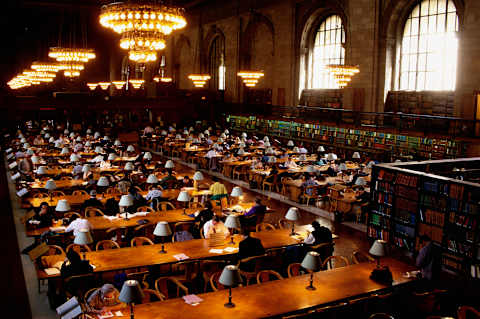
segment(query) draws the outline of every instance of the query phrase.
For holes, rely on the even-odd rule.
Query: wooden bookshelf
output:
[[[453,116],[454,112],[454,103],[455,95],[453,91],[422,91],[418,92],[408,91],[388,91],[387,98],[385,104],[385,112],[401,112],[407,114],[421,114],[441,116]]]
[[[424,165],[420,162],[375,165],[372,171],[371,194],[372,207],[367,224],[367,236],[371,239],[384,239],[392,245],[412,253],[418,253],[420,248],[419,237],[426,234],[442,249],[442,264],[445,269],[461,274],[466,275],[470,273],[471,265],[480,265],[480,230],[479,226],[480,206],[480,184],[463,181],[434,174],[436,167],[453,167],[462,166],[462,162],[468,161],[472,166],[472,159],[467,160],[427,161],[428,165]],[[431,173],[426,173],[421,170],[428,166]]]
[[[359,129],[338,127],[317,123],[275,120],[265,119],[254,116],[246,116],[228,115],[226,119],[232,129],[240,131],[247,131],[261,135],[266,135],[284,139],[289,139],[321,145],[355,150],[369,152],[390,152],[396,156],[415,156],[416,158],[431,159],[441,159],[461,157],[465,154],[465,143],[461,141],[453,139],[438,137],[439,138],[413,136],[380,132],[370,129],[365,128]]]

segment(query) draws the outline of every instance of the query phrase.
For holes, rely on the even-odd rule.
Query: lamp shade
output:
[[[239,218],[237,215],[228,215],[225,222],[225,227],[232,229],[237,229],[241,228],[241,226]]]
[[[329,161],[333,161],[337,160],[337,155],[333,153],[329,153],[327,156],[327,160]]]
[[[289,220],[290,221],[297,221],[299,218],[299,213],[298,208],[294,207],[291,207],[287,212],[286,216],[285,214],[285,219]]]
[[[40,166],[37,170],[37,174],[39,175],[43,175],[47,174],[47,167],[43,166]]]
[[[39,164],[40,162],[40,160],[38,156],[33,155],[31,158],[32,163],[35,164]]]
[[[181,134],[176,134],[175,139],[180,140],[182,138]]]
[[[86,164],[82,167],[82,173],[86,173],[86,172],[90,171],[91,167],[90,169],[90,165]]]
[[[62,148],[63,146],[62,142],[58,141],[56,141],[54,146],[56,147],[54,148]]]
[[[168,134],[166,130],[162,130],[161,133],[162,137],[163,136],[169,135]]]
[[[74,239],[74,244],[81,245],[87,245],[93,243],[93,239],[88,229],[80,229],[77,233]]]
[[[53,190],[57,188],[56,185],[55,181],[51,179],[49,180],[47,180],[45,185],[44,188],[48,190]]]
[[[240,135],[244,138],[247,138],[247,134],[248,133],[244,132]]]
[[[146,152],[143,157],[143,158],[147,160],[151,160],[152,158],[152,156],[150,152]]]
[[[119,206],[124,207],[128,207],[133,206],[133,200],[131,196],[129,195],[122,195],[120,200],[119,202]]]
[[[109,141],[110,140],[109,136],[107,136],[105,135],[103,139],[105,141]]]
[[[245,154],[245,150],[242,148],[240,148],[237,153],[239,155],[244,155]]]
[[[127,152],[135,152],[135,149],[133,145],[128,145],[127,150]]]
[[[189,135],[189,131],[185,129],[183,132],[184,135]]]
[[[193,176],[193,180],[198,181],[200,181],[204,179],[204,177],[202,173],[203,172],[197,171],[196,171]]]
[[[361,157],[359,152],[354,152],[352,156],[353,159],[360,159]]]
[[[341,163],[338,168],[339,171],[346,171],[347,169],[347,167],[345,163]]]
[[[210,134],[209,130],[205,130],[204,133],[206,135],[210,135]]]
[[[223,285],[223,286],[232,287],[237,285],[241,280],[239,270],[237,266],[233,265],[227,265],[223,270],[221,274],[219,279],[219,283]]]
[[[109,182],[107,177],[103,176],[102,177],[101,176],[97,182],[97,186],[103,187],[107,187],[109,186]]]
[[[231,196],[234,197],[239,197],[243,195],[243,189],[242,191],[241,187],[236,186],[232,189]]]
[[[268,163],[276,163],[276,157],[274,156],[270,156],[268,160]]]
[[[100,146],[96,146],[95,148],[95,152],[98,153],[103,153],[104,151],[102,147]]]
[[[70,159],[71,162],[76,162],[80,160],[79,156],[76,154],[71,154]]]
[[[265,136],[263,140],[265,142],[269,142],[269,137],[267,136]]]
[[[50,137],[48,141],[50,142],[48,143],[52,143],[56,141],[55,140],[53,136],[51,137]]]
[[[91,134],[92,132],[92,130],[91,129],[87,129],[86,132],[86,134]]]
[[[141,303],[144,296],[143,292],[137,280],[126,280],[123,284],[123,285],[118,298],[121,302],[128,304],[139,304]]]
[[[158,179],[154,174],[150,174],[148,177],[146,182],[149,184],[154,184],[158,183]]]
[[[314,251],[309,251],[305,256],[301,264],[302,267],[308,270],[315,272],[320,270],[322,265],[321,259],[319,253]]]
[[[50,134],[48,133],[47,133],[43,136],[47,139],[50,138]]]
[[[203,139],[204,138],[204,134],[203,133],[199,133],[198,137],[199,139]]]
[[[294,147],[292,151],[295,153],[299,153],[299,148],[298,147]]]
[[[76,139],[77,142],[81,142],[82,141],[82,137],[78,136]]]
[[[239,143],[239,148],[245,148],[246,146],[245,141],[244,143],[243,141]]]
[[[156,236],[164,237],[166,236],[170,236],[172,233],[170,228],[168,222],[164,221],[161,221],[157,223],[153,233]]]
[[[221,133],[223,134],[220,134],[220,138],[225,139],[226,138],[226,134],[225,133]]]
[[[118,146],[117,147],[122,145],[120,140],[117,139],[116,141],[115,139],[114,146]]]
[[[65,155],[69,153],[69,149],[67,147],[63,147],[60,154]]]
[[[66,199],[62,199],[57,202],[57,204],[55,210],[59,212],[66,212],[70,211],[71,208],[67,200]]]
[[[94,139],[96,139],[100,138],[101,134],[99,132],[95,132],[94,137]]]
[[[325,152],[325,151],[324,147],[320,145],[319,147],[318,145],[317,152]]]
[[[92,146],[90,141],[87,141],[85,144],[86,147],[91,147]]]
[[[273,148],[269,147],[266,151],[266,154],[274,154],[274,152]]]
[[[165,168],[171,169],[175,167],[175,166],[172,160],[168,160],[165,165]]]
[[[288,147],[293,147],[294,146],[294,142],[291,140],[289,140],[287,144]]]
[[[75,133],[73,132],[71,132],[69,136],[70,138],[74,138],[75,137]]]
[[[227,136],[229,134],[229,130],[227,129],[226,128],[224,132]]]
[[[386,255],[386,251],[385,246],[387,242],[383,240],[375,240],[375,241],[369,251],[370,254],[377,257],[381,257]]]
[[[367,165],[367,168],[371,169],[375,164],[375,162],[374,161],[370,161]]]
[[[128,161],[125,165],[124,170],[128,171],[132,171],[134,170],[134,166],[133,163],[129,162]]]
[[[114,153],[110,153],[107,159],[109,161],[114,161],[117,157],[118,156]]]
[[[359,186],[363,186],[367,185],[367,183],[364,177],[358,177],[355,182],[355,185]]]
[[[186,191],[181,191],[178,196],[177,199],[177,201],[184,202],[188,202],[192,199],[191,198],[188,192]]]
[[[264,143],[265,148],[266,147],[270,147],[271,146],[270,141],[269,143],[268,141]]]
[[[26,137],[25,139],[24,137],[20,139],[20,142],[23,143],[27,143]]]
[[[64,132],[65,136],[66,135],[70,133],[68,129],[65,129]]]

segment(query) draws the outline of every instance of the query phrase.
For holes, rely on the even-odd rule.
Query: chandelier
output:
[[[51,72],[55,73],[62,69],[62,65],[58,63],[52,62],[33,62],[31,66],[31,69],[37,71]]]
[[[98,85],[98,83],[87,83],[88,88],[92,91],[94,91]]]
[[[188,77],[193,83],[195,87],[199,88],[203,88],[207,81],[211,79],[210,75],[206,74],[190,74]]]
[[[142,79],[132,79],[130,80],[129,81],[129,82],[132,86],[133,88],[137,89],[141,88],[142,84],[143,86],[144,80]]]
[[[159,82],[169,83],[173,81],[173,79],[169,77],[163,77],[163,76],[161,77],[157,76],[153,78],[154,81],[158,83]]]
[[[33,85],[38,85],[44,83],[51,83],[56,76],[56,74],[51,72],[32,70],[26,70],[22,72],[24,73],[18,75],[8,82],[7,85],[12,89],[18,89],[26,87],[29,87]]]
[[[264,73],[260,71],[241,71],[237,73],[238,76],[242,78],[244,84],[248,87],[255,87],[261,77],[262,78],[264,75]]]
[[[326,67],[327,71],[331,73],[334,77],[335,81],[340,88],[343,88],[347,86],[351,80],[353,76],[360,72],[358,66],[343,65],[339,65],[329,64],[331,65],[326,65]]]
[[[161,50],[165,48],[165,36],[170,34],[175,30],[184,28],[186,25],[186,21],[184,17],[184,10],[181,8],[163,5],[150,1],[145,3],[141,2],[119,2],[110,4],[102,7],[102,11],[99,19],[102,26],[112,30],[117,33],[122,35],[120,42],[121,49],[129,50],[129,59],[136,62],[143,63],[157,60],[157,51]]]
[[[123,81],[114,81],[112,82],[111,82],[117,90],[121,90],[125,84],[127,82]]]
[[[49,57],[54,59],[59,62],[60,70],[64,70],[64,76],[72,78],[80,76],[80,71],[84,70],[84,64],[97,57],[92,49],[71,48],[51,47],[49,53]]]
[[[110,85],[110,82],[99,82],[98,84],[102,90],[107,90]]]

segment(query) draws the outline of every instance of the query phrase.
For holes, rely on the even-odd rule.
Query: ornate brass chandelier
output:
[[[31,69],[37,71],[51,72],[55,73],[63,69],[63,66],[61,64],[53,62],[33,62],[31,66]]]
[[[124,81],[113,81],[112,83],[114,87],[118,90],[121,90],[124,86],[127,83]]]
[[[102,11],[99,19],[101,25],[112,30],[117,33],[122,35],[120,42],[121,49],[129,50],[129,59],[136,62],[143,63],[154,61],[157,59],[157,51],[161,50],[165,48],[165,36],[170,34],[174,30],[181,29],[186,26],[186,20],[184,16],[184,10],[181,8],[157,4],[156,1],[148,1],[144,2],[136,1],[130,1],[126,2],[117,2],[102,7]]]
[[[94,91],[98,85],[98,83],[87,83],[88,88],[92,91]]]
[[[348,86],[353,76],[360,72],[358,66],[344,65],[339,65],[329,64],[331,65],[326,65],[326,67],[327,71],[331,73],[333,76],[337,85],[341,88]]]
[[[210,75],[206,74],[190,74],[188,77],[193,83],[195,87],[199,88],[203,88],[207,81],[211,79]]]
[[[241,71],[237,73],[238,76],[242,78],[244,84],[248,87],[255,87],[261,77],[262,78],[265,74],[261,71]]]
[[[49,57],[55,59],[60,64],[60,69],[64,71],[65,77],[76,77],[80,76],[80,71],[84,70],[84,64],[97,57],[92,49],[71,48],[51,47],[49,53]]]
[[[157,76],[153,78],[154,81],[158,83],[158,82],[169,83],[173,81],[173,79],[169,77],[163,77],[163,76],[161,77]]]
[[[130,79],[129,82],[132,86],[135,89],[139,89],[143,85],[144,81],[143,79]]]

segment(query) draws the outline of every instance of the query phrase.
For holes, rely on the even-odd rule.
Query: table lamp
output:
[[[69,135],[70,138],[74,138],[75,137],[75,133],[73,132],[72,131]]]
[[[289,140],[287,144],[288,147],[294,147],[294,142],[291,140]]]
[[[130,319],[134,319],[134,304],[140,304],[144,296],[143,292],[137,280],[126,280],[123,284],[122,288],[119,295],[119,301],[123,302],[130,305]]]
[[[110,161],[114,161],[117,157],[118,156],[114,153],[110,153],[108,156],[107,160]]]
[[[70,158],[70,162],[76,162],[80,161],[80,159],[78,155],[73,153],[74,154],[71,154]]]
[[[165,165],[165,168],[169,169],[173,169],[175,166],[172,160],[168,160]]]
[[[231,197],[235,197],[239,198],[238,203],[240,203],[240,200],[243,195],[243,191],[241,187],[237,186],[235,186],[232,190],[231,194],[230,195]]]
[[[95,132],[94,135],[94,139],[96,139],[100,138],[101,134],[99,132]]]
[[[236,229],[240,229],[241,227],[240,221],[238,216],[236,215],[228,215],[225,222],[225,227],[229,228],[231,231],[231,236],[230,234],[231,239],[230,244],[235,244],[234,241],[234,230]]]
[[[135,149],[133,145],[128,145],[127,150],[127,152],[135,152]]]
[[[51,136],[48,141],[50,143],[54,143],[55,141],[54,137],[52,136]]]
[[[298,208],[294,207],[291,207],[287,212],[286,216],[285,214],[285,219],[291,221],[292,221],[292,228],[291,235],[296,235],[295,230],[294,232],[295,222],[299,219],[299,215]]]
[[[86,147],[91,147],[92,145],[90,141],[87,141],[85,144]]]
[[[267,136],[265,136],[263,140],[265,142],[269,142],[269,137]]]
[[[367,168],[370,169],[375,165],[375,162],[374,161],[370,161],[369,163],[368,161]]]
[[[313,285],[313,273],[320,270],[322,264],[321,259],[319,253],[314,251],[311,251],[306,254],[300,266],[306,269],[310,272],[310,282],[309,286],[306,287],[307,290],[316,290],[316,289]]]
[[[188,202],[192,199],[187,191],[181,191],[178,196],[177,199],[177,201],[182,202],[184,202],[184,210],[183,214],[186,215],[186,209]]]
[[[364,177],[358,177],[355,182],[355,185],[359,186],[363,186],[367,185],[367,183]]]
[[[328,153],[327,158],[326,157],[327,161],[333,161],[337,160],[337,155],[333,153]]]
[[[150,174],[147,179],[146,182],[146,183],[151,184],[156,184],[158,183],[158,179],[154,174]]]
[[[345,163],[341,163],[338,167],[338,170],[341,171],[347,171],[347,167]]]
[[[133,163],[129,162],[127,162],[124,168],[125,171],[132,171],[134,170],[134,166]]]
[[[129,195],[122,195],[120,200],[119,203],[119,207],[124,207],[125,220],[128,220],[128,213],[125,208],[128,207],[133,206],[133,200],[131,196]]]
[[[88,229],[80,229],[75,236],[74,240],[74,244],[81,245],[88,245],[92,243],[93,243],[93,239]],[[84,250],[83,255],[83,259],[86,260],[86,253]]]
[[[318,145],[317,152],[321,153],[325,152],[325,151],[324,147],[320,145],[319,147]]]
[[[62,155],[66,155],[69,154],[69,149],[67,147],[63,147],[60,154]]]
[[[361,157],[359,152],[354,152],[352,156],[352,159],[360,159]]]
[[[244,148],[239,148],[238,153],[237,151],[237,155],[244,155],[245,153],[245,152]]]
[[[24,143],[23,146],[23,148],[27,149],[30,148],[30,144],[28,143]]]
[[[205,135],[209,136],[210,134],[209,130],[205,130],[204,133]]]
[[[37,170],[37,174],[39,175],[43,175],[47,174],[47,167],[45,166],[40,166]]]
[[[227,136],[229,134],[229,130],[227,129],[226,128],[224,132]]]
[[[44,188],[48,190],[50,196],[50,200],[52,200],[52,191],[56,189],[57,187],[55,181],[51,179],[50,179],[48,180],[47,180],[45,185]]]
[[[105,135],[103,139],[105,141],[109,141],[110,140],[109,136]]]
[[[294,153],[299,153],[299,148],[296,146],[295,146],[292,151]]]
[[[168,222],[164,221],[159,221],[161,222],[158,222],[155,228],[153,233],[155,236],[162,237],[162,247],[161,251],[158,252],[163,254],[167,252],[164,248],[164,237],[170,236],[172,233],[170,228]]]
[[[68,135],[70,133],[68,129],[65,129],[64,131],[64,135]]]
[[[65,199],[60,199],[57,203],[55,210],[55,211],[60,212],[67,212],[71,210],[71,208],[67,200]]]
[[[90,166],[89,164],[85,164],[82,168],[82,173],[85,173],[91,170]],[[108,183],[108,180],[107,181]]]
[[[150,152],[146,152],[143,157],[145,160],[150,161],[152,158],[152,156]]]
[[[86,134],[91,134],[92,132],[92,130],[91,129],[87,129],[86,132]]]
[[[175,139],[179,140],[183,138],[182,137],[181,134],[176,134]]]
[[[199,139],[204,139],[204,134],[203,133],[199,133],[198,136]]]
[[[82,142],[82,137],[78,136],[76,139],[77,142]]]
[[[25,139],[24,137],[20,139],[20,142],[23,143],[27,143],[26,137]]]
[[[103,187],[107,187],[109,186],[109,182],[107,177],[103,176],[101,176],[97,182],[97,186]],[[83,169],[82,167],[82,171],[85,167],[85,165]],[[89,170],[89,169],[90,168],[86,169]]]
[[[31,157],[32,164],[36,165],[40,164],[40,158],[38,156],[34,155]]]
[[[203,172],[197,171],[196,171],[193,176],[194,186],[194,190],[198,190],[198,182],[203,180],[204,178],[203,174],[201,173]]]
[[[166,130],[162,130],[161,133],[162,137],[163,136],[169,135],[168,134]]]
[[[120,140],[116,139],[114,143],[114,146],[118,147],[122,145]]]
[[[377,262],[376,268],[372,272],[370,276],[371,279],[380,282],[390,284],[393,280],[392,275],[388,267],[384,266],[381,266],[380,262],[380,258],[386,255],[386,246],[387,242],[384,240],[375,240],[375,241],[369,251],[370,254],[376,258]]]
[[[102,147],[100,146],[96,146],[95,149],[95,153],[103,153],[104,152]]]
[[[44,138],[48,139],[49,137],[50,139],[50,135],[47,131],[47,133],[45,133]]]
[[[247,134],[248,133],[244,132],[240,135],[244,138],[247,138]]]
[[[221,274],[219,279],[219,283],[229,288],[229,295],[228,302],[223,305],[228,308],[232,308],[236,306],[235,305],[232,301],[232,287],[233,287],[239,284],[241,280],[238,267],[234,265],[227,265],[223,270]]]
[[[270,142],[266,141],[268,142],[264,142],[264,147],[271,147],[271,146]]]
[[[217,141],[220,145],[221,144],[225,141],[224,140],[221,136],[220,139],[219,137]]]

